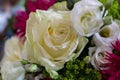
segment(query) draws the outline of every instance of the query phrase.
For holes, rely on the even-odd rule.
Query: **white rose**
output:
[[[60,69],[63,68],[63,67],[65,63],[73,58],[74,58],[78,57],[83,49],[87,42],[87,39],[83,37],[77,35],[71,25],[70,16],[70,12],[66,11],[60,11],[56,12],[51,10],[49,11],[36,10],[38,11],[35,13],[31,13],[27,22],[26,37],[25,48],[27,55],[28,60],[32,62],[35,62],[45,67],[48,72],[49,72],[52,78],[55,75],[53,74],[58,74],[55,71]]]
[[[5,46],[5,51],[4,49],[5,52],[4,57],[2,61],[1,69],[2,79],[5,80],[23,80],[25,76],[25,71],[21,63],[20,64],[22,52],[23,46],[23,42],[22,44],[16,36],[15,36],[11,38],[6,41]]]
[[[102,13],[103,13],[100,9],[101,5],[102,7],[102,2],[101,4],[98,0],[82,0],[80,1],[75,4],[73,9],[72,10],[71,14],[71,18],[73,25],[74,28],[78,34],[84,36],[88,36],[88,37],[92,35],[98,31],[102,25]]]

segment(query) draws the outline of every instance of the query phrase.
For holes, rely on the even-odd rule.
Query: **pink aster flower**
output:
[[[120,80],[120,42],[118,39],[115,43],[116,44],[112,44],[113,48],[114,48],[113,51],[114,52],[106,52],[106,58],[105,59],[109,62],[102,65],[104,66],[104,67],[108,69],[102,70],[101,71],[101,72],[103,76],[104,79],[107,80]],[[117,76],[119,79],[115,79]]]
[[[116,51],[120,53],[120,40],[117,39],[117,40],[114,45],[113,43],[112,45]],[[120,55],[120,54],[119,53],[119,55]]]
[[[19,11],[18,14],[17,18],[16,16],[16,21],[14,25],[14,29],[16,30],[16,35],[20,37],[24,36],[25,35],[26,27],[26,22],[29,16],[28,15],[25,11]]]
[[[55,3],[55,0],[28,0],[27,4],[27,8],[28,12],[33,12],[31,11],[35,12],[37,10],[35,9],[48,10],[49,7]]]
[[[25,11],[20,11],[18,12],[18,16],[16,17],[16,21],[14,27],[14,28],[16,31],[16,35],[20,37],[24,37],[26,29],[26,22],[29,17],[30,12],[34,12],[37,10],[35,9],[48,10],[48,8],[54,4],[55,2],[55,0],[27,0],[27,10]]]
[[[120,80],[120,71],[118,71],[112,75],[108,80]]]

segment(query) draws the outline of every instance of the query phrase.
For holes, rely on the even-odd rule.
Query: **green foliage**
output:
[[[75,60],[73,60],[66,63],[64,68],[58,71],[59,75],[57,79],[54,80],[101,80],[101,76],[100,72],[94,69],[90,63],[87,63],[83,60],[81,61],[77,59]],[[45,77],[50,77],[48,73],[47,73],[45,69],[42,69],[42,73],[44,76]]]
[[[67,5],[68,9],[70,9],[71,10],[74,6],[75,3],[81,0],[67,0]]]
[[[73,60],[66,63],[64,68],[62,70],[58,71],[59,75],[59,78],[55,80],[101,80],[101,75],[97,70],[93,69],[92,65],[89,63],[84,62],[86,61],[81,61],[77,59],[75,60]]]
[[[25,59],[21,60],[21,63],[24,65],[29,64],[31,63],[27,60],[23,60]]]
[[[115,19],[120,19],[120,5],[117,0],[114,0],[113,4],[108,10],[108,16],[112,16],[114,20]],[[106,1],[108,0],[98,0],[103,3],[104,7],[106,5]]]
[[[81,0],[56,0],[56,2],[67,1],[67,7],[69,10],[73,10],[71,9],[73,8],[75,3]]]
[[[0,73],[0,80],[2,80],[2,75]]]
[[[59,2],[66,1],[68,0],[56,0],[56,2]]]
[[[102,4],[103,2],[104,7],[106,3],[106,0],[99,0]]]
[[[65,64],[63,69],[59,70],[58,73],[59,75],[57,79],[53,79],[56,80],[101,80],[101,74],[96,70],[95,70],[89,62],[90,61],[90,57],[88,56],[86,57],[82,60],[81,61],[77,59],[73,60],[70,61]],[[34,72],[35,71],[30,72],[32,71],[29,72],[26,72],[26,75],[31,75],[29,76],[35,77],[37,75],[42,73],[44,78],[50,78],[50,76],[46,70],[45,69],[45,68],[37,64],[33,64],[35,63],[31,64],[32,65],[34,65],[32,69],[35,69],[36,71],[36,67],[41,69],[40,70],[39,72],[39,70]],[[24,60],[26,64],[27,61],[28,65],[30,63],[26,60]]]

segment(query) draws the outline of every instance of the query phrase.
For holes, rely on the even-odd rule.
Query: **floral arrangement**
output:
[[[14,25],[14,29],[16,32],[16,34],[6,41],[5,46],[4,52],[5,52],[4,56],[1,62],[1,76],[2,80],[119,80],[120,78],[120,23],[119,18],[120,20],[120,6],[119,1],[115,0],[26,0],[26,11],[19,11]]]

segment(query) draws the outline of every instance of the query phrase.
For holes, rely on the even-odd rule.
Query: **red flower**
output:
[[[102,65],[106,68],[109,68],[105,70],[101,70],[101,72],[103,76],[104,79],[107,80],[120,80],[120,41],[118,40],[114,43],[116,44],[112,44],[113,48],[114,48],[113,52],[109,53],[111,52],[106,52],[106,58],[105,58],[108,62],[109,63],[105,63]],[[115,79],[117,75],[118,78],[119,76],[119,79]]]
[[[113,43],[112,45],[116,51],[120,53],[120,42],[117,38],[117,40],[114,45]],[[119,53],[119,55],[120,55],[120,54]]]
[[[37,9],[46,10],[55,3],[55,0],[27,0],[27,10],[25,11],[20,11],[18,12],[18,16],[16,17],[16,21],[14,27],[14,28],[16,31],[16,35],[20,37],[24,37],[25,36],[26,26],[26,22],[29,17],[30,12],[35,12],[36,10]]]
[[[120,71],[119,71],[115,73],[107,80],[120,80]]]
[[[20,37],[24,36],[25,35],[26,27],[26,22],[28,18],[29,17],[27,13],[23,11],[19,11],[18,14],[17,18],[16,16],[16,21],[14,25],[14,29],[16,30],[16,35]]]
[[[35,12],[37,10],[35,9],[48,10],[49,7],[55,3],[55,0],[28,0],[27,4],[27,8],[28,12],[33,12],[31,11]]]

